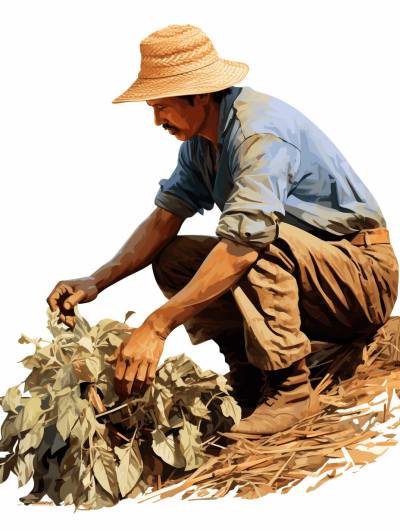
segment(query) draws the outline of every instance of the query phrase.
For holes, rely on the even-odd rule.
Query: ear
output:
[[[195,97],[194,99],[197,105],[202,105],[204,106],[208,104],[210,99],[210,93],[205,93],[207,94],[201,94],[195,95]]]

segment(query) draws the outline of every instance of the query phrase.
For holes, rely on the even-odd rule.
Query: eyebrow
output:
[[[163,104],[157,104],[157,103],[153,105],[152,105],[146,101],[146,102],[150,107],[154,108],[154,106],[158,106],[167,107],[167,105]]]

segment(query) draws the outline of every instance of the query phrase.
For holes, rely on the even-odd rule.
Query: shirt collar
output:
[[[232,107],[234,102],[240,93],[242,89],[241,87],[231,87],[229,92],[223,99],[221,103],[219,116],[218,135],[218,147],[216,155],[217,163],[219,162],[220,155],[224,139],[224,134],[227,128]]]

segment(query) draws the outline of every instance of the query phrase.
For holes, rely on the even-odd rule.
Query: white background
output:
[[[153,124],[152,110],[144,103],[111,105],[111,101],[136,79],[140,64],[139,43],[147,35],[170,24],[190,24],[200,26],[212,40],[221,57],[249,63],[250,73],[241,84],[275,96],[301,110],[333,140],[378,200],[387,221],[395,249],[400,249],[398,162],[399,153],[398,8],[397,1],[270,1],[119,1],[23,1],[1,2],[0,20],[1,198],[1,350],[0,395],[26,377],[27,371],[16,362],[32,352],[29,346],[16,343],[22,331],[30,337],[47,337],[44,301],[57,281],[88,275],[113,256],[137,225],[152,211],[159,180],[169,176],[175,165],[180,142]],[[15,476],[0,486],[0,526],[38,529],[98,527],[170,529],[309,529],[398,528],[398,508],[400,492],[400,448],[394,447],[376,463],[305,495],[299,487],[286,496],[274,495],[252,502],[231,499],[209,502],[168,501],[151,505],[125,501],[114,509],[73,514],[72,508],[18,507],[18,497],[29,491],[29,486],[18,492]],[[93,326],[105,316],[122,320],[127,310],[137,311],[130,321],[133,327],[164,302],[149,268],[102,293],[98,299],[80,310]],[[224,361],[213,343],[192,347],[181,326],[167,339],[166,356],[185,352],[204,368],[224,371]],[[196,216],[185,223],[181,234],[214,234],[219,214],[217,208],[203,217]]]

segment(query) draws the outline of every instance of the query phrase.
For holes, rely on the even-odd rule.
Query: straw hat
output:
[[[201,29],[190,25],[171,25],[150,35],[140,43],[141,59],[141,68],[137,80],[121,95],[112,102],[117,103],[148,100],[167,97],[215,92],[229,87],[239,82],[247,75],[249,68],[246,64],[222,59],[218,55],[211,41]]]

